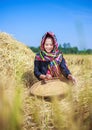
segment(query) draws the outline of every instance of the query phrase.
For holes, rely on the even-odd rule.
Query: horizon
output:
[[[69,0],[71,1],[65,0],[66,1],[60,0],[45,0],[47,1],[41,0],[15,0],[2,0],[4,1],[0,1],[0,32],[5,32],[12,35],[15,38],[19,41],[27,45],[28,46],[32,46],[36,47],[40,46],[41,39],[44,34],[48,31],[54,32],[56,36],[58,43],[59,44],[63,45],[63,43],[70,43],[72,48],[73,47],[78,47],[79,50],[84,49],[92,49],[92,23],[92,1],[90,0],[89,1],[85,0]]]

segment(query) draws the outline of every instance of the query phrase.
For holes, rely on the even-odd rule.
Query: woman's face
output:
[[[47,53],[49,53],[53,50],[54,46],[52,38],[46,38],[44,45],[44,48]]]

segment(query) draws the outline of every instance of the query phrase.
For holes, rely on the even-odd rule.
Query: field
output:
[[[29,129],[32,130],[74,130],[91,130],[92,128],[92,124],[91,126],[92,120],[92,71],[91,73],[92,66],[92,62],[91,60],[92,56],[88,55],[65,55],[67,62],[71,71],[76,78],[78,83],[76,84],[78,85],[73,86],[69,85],[70,89],[69,93],[67,97],[60,100],[56,99],[56,98],[51,101],[53,102],[47,102],[43,100],[45,99],[40,100],[35,97],[35,98],[32,97],[28,98],[28,101],[26,106],[25,107],[25,113],[27,114],[29,113],[25,122],[25,130]],[[27,111],[28,109],[28,113]]]
[[[0,130],[92,130],[92,70],[92,55],[64,55],[65,58],[69,68],[70,69],[72,74],[76,77],[77,81],[77,85],[73,85],[69,84],[69,91],[68,95],[64,98],[58,99],[59,98],[54,98],[53,97],[51,101],[44,100],[43,98],[38,98],[30,95],[29,93],[30,87],[38,80],[34,77],[33,72],[33,68],[34,54],[31,50],[21,43],[17,43],[15,39],[13,39],[8,35],[4,34],[0,34],[0,62],[1,60],[0,69],[0,122]]]

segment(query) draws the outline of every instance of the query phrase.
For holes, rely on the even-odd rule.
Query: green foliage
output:
[[[63,52],[65,54],[92,54],[92,49],[87,49],[79,50],[78,47],[74,46],[76,47],[71,47],[71,44],[69,43],[64,43],[62,48],[61,44],[59,44],[59,50]],[[29,47],[34,53],[38,53],[40,51],[40,47],[35,47],[31,46],[33,47]]]
[[[35,53],[36,53],[40,51],[40,48],[39,47],[35,47],[31,46],[33,47],[28,47]]]

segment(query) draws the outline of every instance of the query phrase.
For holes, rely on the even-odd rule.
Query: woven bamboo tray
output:
[[[30,89],[30,93],[33,95],[37,96],[48,97],[59,96],[66,95],[68,92],[69,87],[66,83],[61,81],[62,80],[56,79],[52,80],[46,80],[45,82],[39,81],[33,85]]]

